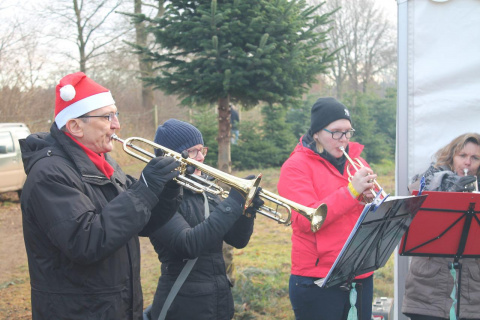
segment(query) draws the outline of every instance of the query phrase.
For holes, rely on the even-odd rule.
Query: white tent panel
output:
[[[480,0],[452,0],[445,2],[435,2],[431,0],[415,0],[408,2],[409,37],[408,44],[408,68],[409,72],[408,87],[408,139],[409,157],[408,178],[426,169],[436,151],[455,137],[466,132],[480,132]]]
[[[398,10],[398,95],[397,128],[396,183],[396,195],[408,195],[407,186],[413,175],[423,172],[429,165],[435,152],[458,135],[468,132],[480,132],[480,0],[449,0],[442,2],[430,0],[397,0]],[[408,268],[408,258],[395,256],[395,319],[407,319],[400,311],[403,298],[405,278]]]

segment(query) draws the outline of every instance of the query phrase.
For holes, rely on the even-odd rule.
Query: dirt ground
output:
[[[23,237],[22,222],[22,218],[19,200],[17,193],[0,194],[0,319],[27,319],[31,318],[29,294],[30,288],[27,270],[28,266]]]
[[[27,260],[23,238],[22,223],[22,218],[19,200],[17,193],[8,193],[6,194],[0,194],[0,286],[6,282],[12,280],[12,276],[14,276],[16,268],[22,265],[26,265],[26,260]]]

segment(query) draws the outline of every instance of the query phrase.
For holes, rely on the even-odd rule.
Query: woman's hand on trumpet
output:
[[[370,191],[374,186],[374,181],[377,177],[370,168],[366,167],[362,167],[353,175],[350,181],[348,188],[353,198],[358,198],[361,193],[365,201],[372,201],[375,195]]]

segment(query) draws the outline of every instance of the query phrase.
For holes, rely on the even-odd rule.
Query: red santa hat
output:
[[[109,105],[116,104],[109,90],[98,84],[81,72],[76,73],[70,74],[61,79],[56,88],[55,121],[59,129],[63,127],[70,119],[76,118],[89,112]]]

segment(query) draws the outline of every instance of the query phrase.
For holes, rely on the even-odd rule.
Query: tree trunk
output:
[[[81,12],[81,8],[79,8],[77,0],[73,1],[75,16],[75,20],[77,28],[78,35],[77,40],[77,45],[79,49],[80,63],[80,71],[84,73],[87,73],[86,66],[86,46],[84,37],[83,33],[84,29],[82,19]]]
[[[141,93],[143,110],[154,110],[154,94],[153,90],[151,86],[147,86],[143,81]],[[135,25],[136,35],[136,44],[142,46],[146,46],[147,40],[147,35],[145,29],[144,23],[140,23]],[[152,63],[143,61],[144,55],[138,55],[138,59],[140,72],[141,77],[145,77],[152,76]],[[134,11],[137,15],[142,13],[142,0],[134,0]],[[162,5],[159,8],[159,15],[161,10],[163,14],[163,1],[159,1],[159,5]],[[149,117],[151,118],[154,123],[155,116]]]
[[[225,98],[218,98],[218,123],[219,127],[217,139],[218,143],[218,168],[224,172],[231,173],[231,161],[230,142],[231,132],[230,115],[229,98],[228,96]]]

